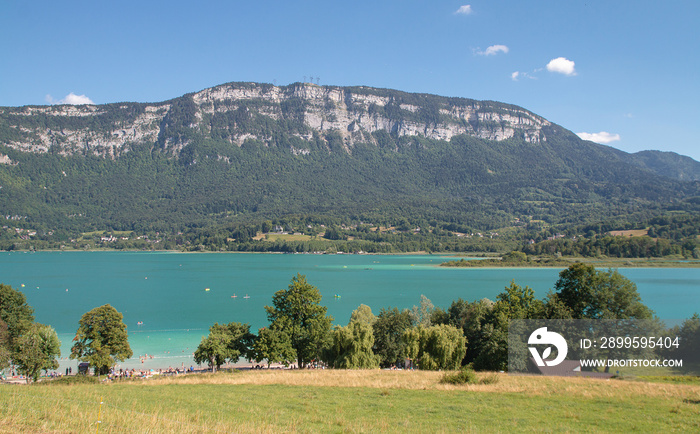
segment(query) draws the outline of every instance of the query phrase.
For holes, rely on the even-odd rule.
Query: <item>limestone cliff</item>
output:
[[[91,153],[113,158],[128,150],[130,144],[156,144],[167,151],[176,152],[191,142],[200,139],[212,139],[240,146],[247,140],[254,140],[269,146],[289,146],[296,155],[310,152],[304,144],[315,137],[323,139],[329,134],[340,135],[345,151],[350,152],[357,143],[377,143],[374,133],[384,131],[395,138],[414,136],[447,141],[458,135],[468,135],[488,140],[500,141],[516,137],[534,145],[548,140],[542,128],[551,125],[548,121],[522,108],[495,102],[443,97],[364,87],[320,86],[308,83],[285,86],[251,83],[228,83],[165,102],[151,104],[131,103],[73,106],[30,106],[15,108],[0,108],[0,144],[23,151],[38,153],[55,152],[61,154]],[[278,140],[281,136],[296,139],[296,145]]]

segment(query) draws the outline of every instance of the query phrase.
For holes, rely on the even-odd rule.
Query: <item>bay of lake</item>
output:
[[[446,308],[458,297],[470,301],[486,298],[493,300],[513,280],[521,286],[531,286],[538,298],[543,298],[554,285],[561,269],[545,268],[438,268],[438,264],[454,258],[434,255],[295,255],[145,252],[13,252],[0,254],[0,281],[22,291],[33,308],[37,322],[53,326],[62,342],[61,370],[70,365],[74,369],[78,362],[67,359],[80,317],[86,312],[101,305],[110,304],[123,314],[134,357],[122,363],[123,367],[146,368],[191,366],[193,362],[192,354],[211,324],[236,321],[250,324],[253,332],[268,324],[264,306],[270,305],[275,292],[288,286],[292,277],[298,273],[306,275],[309,283],[319,288],[334,324],[346,325],[352,311],[361,304],[369,305],[375,314],[382,308],[397,307],[401,309],[418,305],[422,294],[428,297],[435,306]],[[662,319],[685,319],[700,310],[700,268],[626,268],[618,271],[636,283],[643,302]]]

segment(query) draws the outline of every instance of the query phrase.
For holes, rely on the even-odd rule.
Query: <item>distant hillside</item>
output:
[[[674,160],[668,156],[630,154],[582,140],[569,131],[519,107],[503,103],[408,93],[385,89],[297,84],[279,87],[253,83],[230,83],[156,104],[126,103],[89,106],[32,106],[0,109],[0,214],[48,229],[85,230],[89,229],[162,230],[240,221],[252,221],[292,214],[327,216],[343,219],[393,221],[397,220],[457,222],[484,229],[508,226],[514,219],[541,220],[550,224],[583,222],[641,211],[652,212],[687,206],[686,199],[700,195],[698,183],[678,180],[697,180],[696,162],[681,156],[683,166],[672,171]]]
[[[700,163],[689,157],[670,152],[654,151],[642,151],[630,155],[631,161],[639,166],[666,177],[684,181],[696,181],[700,180]]]

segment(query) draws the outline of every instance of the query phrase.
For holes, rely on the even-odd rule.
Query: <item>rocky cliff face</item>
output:
[[[116,106],[93,106],[89,105],[75,106],[70,105],[11,108],[0,108],[0,125],[1,131],[0,144],[26,152],[41,153],[52,151],[66,155],[86,152],[108,156],[118,156],[126,144],[133,143],[152,143],[157,139],[161,123],[169,108],[169,104],[149,105],[143,107],[140,114],[121,119],[120,112],[132,111],[134,104],[123,104]],[[108,119],[115,118],[114,122]]]
[[[464,134],[495,141],[517,137],[534,144],[547,141],[542,127],[550,125],[548,121],[524,109],[506,104],[401,92],[363,87],[348,88],[316,85],[307,83],[281,87],[252,83],[231,83],[207,89],[163,103],[149,104],[124,103],[94,106],[37,106],[14,108],[0,108],[0,144],[23,151],[36,153],[55,152],[62,154],[91,153],[115,158],[132,144],[159,144],[163,148],[175,152],[197,137],[214,138],[240,146],[247,140],[254,140],[269,145],[277,145],[275,131],[305,141],[332,133],[341,135],[344,149],[350,153],[356,143],[376,143],[374,133],[384,130],[394,137],[415,136],[448,141],[455,136]],[[290,146],[295,153],[308,153],[307,148]]]
[[[455,135],[466,134],[489,140],[504,140],[520,134],[528,142],[536,143],[547,140],[541,130],[550,122],[521,108],[471,100],[441,98],[432,96],[387,92],[370,88],[346,88],[319,86],[311,84],[303,84],[291,88],[267,87],[257,86],[246,88],[226,85],[204,90],[193,95],[194,101],[203,113],[212,113],[216,111],[231,111],[239,108],[241,102],[254,100],[267,103],[267,110],[261,111],[263,115],[278,121],[284,117],[279,108],[284,101],[295,99],[305,102],[304,123],[311,131],[324,132],[336,131],[340,133],[349,147],[358,142],[372,141],[370,134],[381,129],[397,136],[422,136],[430,139],[449,140]],[[421,99],[430,104],[430,109],[438,111],[433,122],[423,120],[417,115],[429,109],[419,104]],[[233,140],[240,142],[248,137],[233,134]],[[416,99],[418,103],[404,103],[400,100]],[[390,116],[386,109],[394,105],[394,112]],[[256,137],[264,142],[268,138]]]

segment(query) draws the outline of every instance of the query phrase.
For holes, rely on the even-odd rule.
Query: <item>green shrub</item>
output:
[[[480,380],[479,379],[479,384],[485,384],[485,385],[498,383],[497,382],[499,381],[499,376],[495,373],[489,375],[484,377]]]
[[[444,374],[440,381],[441,384],[451,384],[455,385],[472,384],[485,384],[485,385],[498,383],[499,379],[498,375],[494,373],[486,376],[480,379],[478,379],[476,374],[470,366],[466,366],[457,371]]]
[[[100,383],[100,378],[95,376],[83,375],[76,375],[72,376],[67,376],[53,379],[46,381],[42,381],[35,384],[42,385],[63,385],[86,384],[96,384]]]
[[[439,383],[446,384],[460,385],[463,384],[477,384],[477,377],[474,371],[471,368],[465,367],[458,371],[450,373],[445,373]]]

